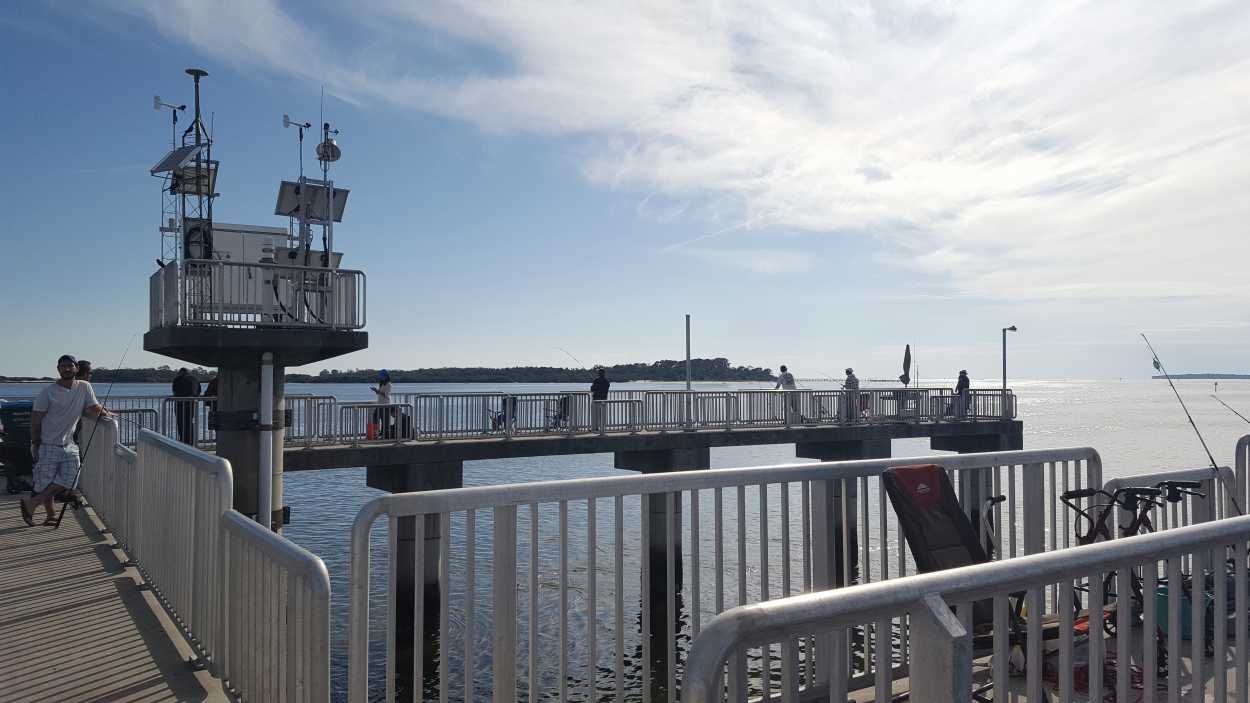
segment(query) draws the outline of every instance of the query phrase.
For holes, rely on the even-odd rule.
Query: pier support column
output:
[[[843,480],[816,481],[812,483],[811,501],[813,540],[814,584],[817,588],[847,585],[853,582],[858,572],[858,483],[856,479]],[[891,456],[891,439],[865,439],[857,440],[795,443],[796,457],[829,461],[884,458]]]
[[[415,632],[413,626],[417,591],[415,553],[416,517],[398,518],[395,589],[396,612],[394,619],[396,646],[396,688],[398,700],[422,700],[412,680]],[[463,487],[463,461],[448,461],[432,463],[368,466],[367,471],[367,485],[372,488],[399,493]],[[438,632],[439,594],[438,567],[442,536],[438,515],[424,517],[424,583],[422,589],[425,630],[423,634],[426,662],[423,671],[436,672],[436,651],[432,645]]]
[[[960,453],[974,453],[1019,450],[1023,449],[1022,423],[1018,421],[1003,422],[1001,431],[992,433],[950,436],[935,436],[930,439],[931,448],[935,450],[954,451]],[[980,511],[984,501],[990,496],[992,489],[992,477],[989,469],[960,471],[958,477],[961,506],[972,522],[974,531],[979,535],[981,530]]]
[[[662,597],[666,591],[666,551],[670,538],[675,557],[675,585],[679,590],[683,585],[681,539],[682,527],[681,493],[674,493],[674,530],[672,535],[667,535],[666,514],[666,494],[642,495],[642,509],[648,520],[650,538],[649,549],[650,585],[651,593]],[[615,451],[614,464],[615,468],[639,471],[643,474],[706,469],[710,468],[710,451],[708,447],[697,448],[630,451]]]
[[[256,515],[258,511],[260,432],[260,366],[220,367],[218,374],[218,398],[215,416],[216,425],[216,454],[231,461],[234,489],[233,508],[246,515]],[[283,507],[284,412],[284,368],[275,364],[273,386],[273,428],[271,514]],[[271,524],[281,527],[281,515],[271,519]]]
[[[672,622],[675,629],[680,629],[680,614],[684,608],[681,596],[684,583],[682,549],[682,516],[681,497],[679,493],[642,494],[642,519],[647,520],[649,539],[647,550],[647,577],[640,587],[648,590],[650,607],[642,612],[650,632],[651,661],[646,664],[651,668],[652,694],[657,700],[673,700],[672,693],[663,689],[668,677],[668,650],[676,645],[668,636],[668,623]],[[708,447],[680,449],[623,451],[615,452],[614,464],[616,468],[651,473],[710,469],[710,451]],[[673,552],[674,610],[670,613],[668,607],[668,548]],[[668,531],[667,506],[670,495],[674,505],[672,533]]]

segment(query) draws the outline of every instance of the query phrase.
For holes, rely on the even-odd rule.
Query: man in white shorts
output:
[[[69,355],[62,355],[57,364],[59,380],[45,387],[34,400],[31,418],[32,456],[37,460],[33,471],[34,485],[32,497],[21,499],[20,506],[23,519],[29,525],[33,526],[32,510],[34,506],[43,505],[46,513],[44,525],[55,526],[53,499],[56,495],[73,486],[80,464],[79,447],[73,442],[73,435],[81,416],[110,415],[98,401],[90,382],[76,379],[77,365],[75,358]]]

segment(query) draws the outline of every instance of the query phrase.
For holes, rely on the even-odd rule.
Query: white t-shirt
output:
[[[46,413],[41,423],[41,440],[44,445],[72,445],[74,431],[84,410],[99,403],[90,382],[75,379],[68,389],[57,383],[50,384],[40,391],[33,404],[33,411]]]
[[[392,386],[391,382],[387,381],[378,384],[376,395],[377,395],[377,402],[381,404],[391,404],[391,396]]]
[[[779,375],[778,380],[781,388],[787,390],[795,390],[796,388],[795,380],[792,373],[788,372],[783,372]]]

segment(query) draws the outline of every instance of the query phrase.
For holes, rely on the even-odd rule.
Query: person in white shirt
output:
[[[777,381],[774,390],[780,389],[784,391],[795,391],[797,388],[793,374],[789,372],[786,365],[781,365]],[[799,405],[800,399],[798,394],[789,394],[786,406],[786,411],[789,416],[789,421],[793,422],[802,418]]]
[[[80,451],[72,438],[81,416],[112,416],[98,401],[90,382],[73,378],[78,370],[75,357],[63,354],[57,361],[59,380],[41,390],[33,404],[31,419],[32,454],[37,460],[33,471],[34,485],[32,497],[20,499],[20,508],[23,520],[33,527],[32,506],[43,505],[46,513],[45,526],[55,526],[53,499],[58,494],[73,487],[80,465]]]

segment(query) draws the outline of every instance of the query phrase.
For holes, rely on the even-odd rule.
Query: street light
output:
[[[1002,419],[1005,420],[1009,419],[1009,413],[1007,399],[1007,332],[1017,332],[1017,327],[1013,325],[1008,327],[1002,328],[1002,386],[1001,409]]]

